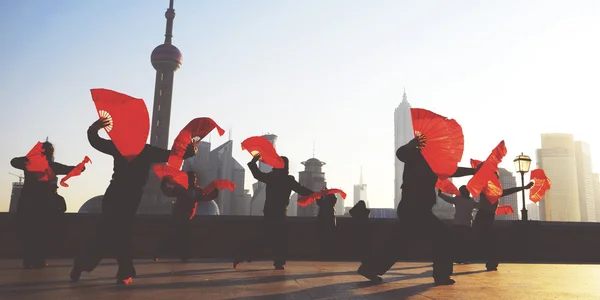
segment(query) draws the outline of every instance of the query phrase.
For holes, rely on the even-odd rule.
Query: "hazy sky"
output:
[[[411,106],[425,108],[456,119],[463,126],[466,142],[463,163],[472,158],[484,159],[499,141],[504,139],[509,150],[503,166],[513,171],[512,159],[522,151],[535,159],[535,149],[540,146],[540,132],[568,132],[591,144],[595,171],[600,171],[600,141],[596,133],[598,113],[590,108],[600,100],[598,85],[600,77],[600,1],[524,1],[326,0],[214,1],[176,0],[173,43],[183,52],[183,67],[175,75],[170,142],[184,125],[195,117],[210,116],[226,130],[231,128],[234,141],[239,144],[244,138],[269,132],[279,135],[278,152],[289,157],[293,175],[304,168],[299,163],[311,157],[316,143],[316,157],[328,163],[324,168],[329,186],[345,189],[352,200],[352,185],[358,182],[361,165],[368,188],[368,197],[372,207],[393,207],[394,184],[393,114],[405,86]],[[87,154],[94,161],[83,175],[70,180],[71,187],[58,190],[67,199],[68,211],[76,211],[87,199],[103,193],[112,175],[112,158],[93,150],[86,140],[86,128],[98,117],[88,89],[107,88],[145,99],[148,107],[152,108],[155,72],[150,63],[150,52],[164,40],[166,0],[90,1],[66,1],[29,0],[1,2],[0,35],[3,73],[0,84],[4,106],[0,137],[4,144],[0,152],[0,211],[7,211],[15,170],[8,164],[12,157],[24,156],[37,141],[49,136],[56,148],[56,161],[75,165]],[[236,146],[233,156],[244,165],[251,157]],[[226,141],[228,134],[221,138],[212,135],[214,147]],[[247,171],[247,189],[253,181]]]

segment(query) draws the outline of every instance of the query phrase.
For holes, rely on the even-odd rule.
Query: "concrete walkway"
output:
[[[289,262],[285,271],[275,271],[269,262],[258,262],[243,264],[234,270],[229,262],[195,261],[185,264],[172,260],[157,262],[142,260],[135,261],[138,276],[130,286],[115,286],[116,265],[109,259],[92,273],[84,273],[79,283],[71,283],[68,279],[72,260],[50,260],[51,267],[41,270],[22,270],[18,260],[0,260],[0,299],[86,299],[123,299],[132,300],[175,299],[179,300],[194,299],[216,300],[221,299],[526,299],[542,300],[547,299],[600,299],[600,265],[549,265],[502,264],[497,272],[485,272],[483,264],[455,265],[455,285],[435,287],[432,283],[430,263],[398,263],[384,278],[384,283],[374,286],[355,273],[358,262],[307,262],[297,261]]]

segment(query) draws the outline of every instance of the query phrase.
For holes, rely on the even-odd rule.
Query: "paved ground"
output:
[[[83,273],[80,283],[72,283],[67,279],[72,263],[67,260],[51,260],[49,268],[42,270],[22,270],[18,260],[0,260],[0,299],[103,299],[151,300],[156,299],[205,299],[209,300],[226,299],[534,299],[538,300],[549,299],[600,299],[600,265],[544,265],[502,264],[498,272],[484,272],[481,264],[455,266],[456,285],[435,287],[432,283],[430,263],[398,263],[384,278],[384,283],[374,286],[355,273],[358,263],[352,262],[289,262],[286,271],[274,271],[269,262],[256,262],[239,266],[235,271],[228,262],[195,261],[185,264],[172,260],[158,262],[136,261],[138,276],[130,286],[116,286],[114,278],[117,266],[108,261],[92,273]]]

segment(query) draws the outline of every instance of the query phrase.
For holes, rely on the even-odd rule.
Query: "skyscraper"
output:
[[[258,181],[252,184],[253,189],[253,193],[251,202],[250,207],[250,215],[263,216],[263,211],[264,205],[266,198],[266,184]],[[262,136],[272,143],[274,148],[276,148],[277,135],[273,134],[267,134]],[[272,167],[259,161],[258,166],[261,171],[267,173],[271,171]]]
[[[165,38],[164,43],[156,47],[151,54],[151,62],[156,72],[154,99],[152,115],[150,138],[150,145],[164,149],[169,149],[168,142],[174,77],[174,73],[181,67],[182,61],[182,55],[179,49],[172,44],[173,30],[173,21],[175,17],[175,11],[173,8],[173,0],[170,0],[169,7],[164,15],[167,20]],[[152,170],[149,175],[148,182],[144,189],[144,195],[138,212],[145,213],[170,213],[170,209],[172,200],[168,200],[162,193],[160,189],[160,183],[157,176]]]
[[[540,203],[540,218],[547,221],[580,222],[581,218],[579,200],[579,194],[577,180],[577,168],[575,156],[575,151],[573,135],[556,133],[558,134],[541,134],[542,146],[537,152],[538,167],[543,169],[552,182],[552,188],[547,192],[545,197]]]
[[[15,213],[17,212],[18,202],[21,195],[22,190],[23,186],[23,181],[18,181],[20,182],[13,182],[12,185],[11,195],[10,200],[9,209],[9,213]]]
[[[499,215],[495,218],[498,220],[519,220],[518,210],[519,197],[523,194],[519,193],[515,193],[510,195],[505,196],[499,199],[499,205],[509,205],[513,208],[514,212],[513,214],[505,215]],[[516,178],[513,173],[504,168],[499,168],[499,172],[500,182],[503,189],[513,188],[517,186],[517,182]]]
[[[545,214],[546,209],[546,205],[545,197],[544,197],[536,204],[538,204],[538,208],[539,218],[540,221],[547,221],[546,218],[546,212]],[[542,166],[540,159],[542,155],[542,150],[540,149],[536,149],[536,168],[539,169],[543,169]]]
[[[596,222],[596,208],[594,196],[594,188],[592,166],[591,156],[589,144],[581,141],[575,141],[575,156],[577,167],[577,180],[581,221],[586,222]]]
[[[335,207],[335,215],[338,216],[343,216],[345,213],[345,209],[344,205],[345,199],[344,199],[340,196],[342,195],[336,194],[337,201]]]
[[[361,168],[360,179],[359,183],[360,184],[354,185],[354,190],[353,199],[354,197],[353,205],[356,205],[360,200],[364,201],[367,206],[367,208],[369,207],[367,197],[367,186],[363,181],[363,177],[362,166]]]
[[[595,207],[599,209],[596,209],[596,222],[600,222],[600,174],[594,173],[593,176],[594,195],[595,201]]]
[[[406,92],[404,90],[403,96],[403,100],[395,110],[394,115],[394,132],[395,134],[393,154],[395,166],[394,197],[394,208],[396,208],[400,202],[401,196],[402,177],[404,169],[404,163],[398,160],[395,154],[396,150],[414,138],[414,134],[410,109],[411,107],[407,100]]]
[[[327,164],[313,157],[301,163],[306,167],[304,171],[299,172],[298,182],[313,191],[319,191],[326,187],[325,173],[322,170],[322,166]],[[306,217],[317,216],[318,212],[318,205],[314,203],[305,207],[298,207],[297,216]]]
[[[289,203],[287,212],[287,216],[297,216],[298,210],[297,199],[298,201],[298,195],[296,192],[292,192]]]
[[[530,202],[530,203],[526,205],[527,211],[528,209],[528,214],[529,220],[539,221],[540,219],[539,211],[539,207],[537,203]],[[518,213],[516,210],[515,211],[514,215],[517,215]]]

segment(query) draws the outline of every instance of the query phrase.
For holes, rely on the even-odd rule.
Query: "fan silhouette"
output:
[[[204,188],[204,194],[208,195],[209,194],[216,189],[217,190],[223,190],[227,189],[232,192],[236,188],[235,183],[229,180],[222,179],[218,179],[213,181]]]
[[[81,174],[82,173],[86,163],[92,163],[91,159],[87,156],[85,156],[83,160],[78,164],[76,165],[74,169],[61,179],[60,184],[61,186],[65,187],[69,187],[69,186],[66,182],[69,178],[77,176]]]
[[[534,184],[531,188],[529,192],[529,197],[531,201],[535,203],[540,201],[545,195],[546,191],[551,188],[551,180],[547,176],[543,170],[544,169],[536,169],[531,171],[530,180],[534,182]]]
[[[107,89],[91,89],[91,94],[99,117],[104,117],[109,120],[109,124],[105,129],[110,138],[121,155],[125,157],[128,161],[132,161],[145,148],[150,130],[150,124],[148,111],[145,102],[141,99],[131,97],[131,96]]]
[[[180,170],[174,168],[166,164],[157,164],[153,166],[153,170],[161,181],[166,178],[170,181],[175,183],[181,186],[186,189],[187,189],[189,185],[187,173]]]
[[[436,188],[440,190],[444,193],[451,194],[458,196],[460,195],[460,193],[458,189],[450,180],[446,179],[442,180],[438,179],[436,183]]]
[[[473,197],[478,197],[483,190],[488,186],[488,182],[492,180],[497,177],[498,167],[499,164],[507,153],[507,150],[504,141],[501,141],[491,152],[488,157],[484,162],[476,161],[478,160],[471,159],[471,164],[473,168],[478,168],[481,164],[481,166],[474,176],[470,179],[467,185],[467,188]]]
[[[491,177],[487,177],[489,180],[485,184],[481,191],[475,196],[472,191],[473,188],[469,186],[475,177],[474,175],[467,184],[467,188],[470,192],[472,197],[476,197],[483,193],[491,204],[495,204],[502,196],[503,192],[503,188],[499,179],[499,174],[496,170]],[[471,159],[470,161],[472,168],[478,168],[483,162],[475,159]],[[477,172],[480,173],[483,167]]]
[[[188,144],[193,143],[195,147],[200,141],[214,129],[216,128],[221,137],[225,131],[210,118],[206,117],[200,117],[192,120],[182,129],[174,141],[168,161],[169,166],[178,169],[182,167],[184,157]]]
[[[44,154],[45,151],[41,142],[37,142],[35,146],[30,150],[26,156],[27,157],[27,161],[25,165],[27,171],[32,173],[41,181],[49,181],[55,178],[56,176],[53,171],[53,169],[49,166],[49,162]]]
[[[303,196],[298,198],[297,202],[299,206],[304,207],[316,202],[317,199],[320,198],[324,197],[327,195],[336,194],[340,194],[340,196],[344,199],[346,198],[347,194],[343,191],[339,189],[323,189],[323,190],[315,192],[308,196]]]
[[[411,108],[411,113],[412,121],[415,137],[418,137],[422,144],[420,148],[423,156],[433,171],[442,180],[447,178],[454,174],[458,167],[458,163],[461,161],[464,149],[464,137],[461,126],[454,120],[445,117],[424,109],[418,108]]]
[[[496,212],[497,215],[507,215],[515,213],[511,205],[499,205]]]
[[[247,150],[253,157],[257,154],[261,154],[260,161],[274,168],[282,168],[286,165],[283,160],[277,153],[271,142],[264,137],[260,136],[254,136],[248,138],[241,143],[242,150]]]

